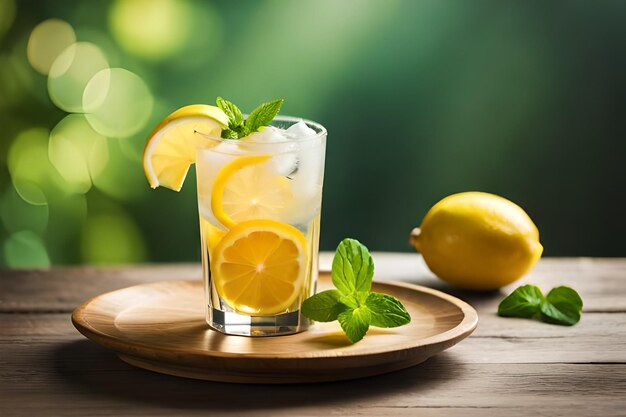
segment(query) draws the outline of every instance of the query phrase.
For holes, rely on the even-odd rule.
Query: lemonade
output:
[[[224,139],[218,136],[201,134],[202,138],[197,148],[196,166],[203,266],[207,300],[207,320],[212,327],[229,334],[260,335],[288,334],[304,330],[309,323],[299,312],[302,301],[314,293],[317,277],[319,230],[326,132],[322,125],[286,117],[277,117],[271,125],[242,139]]]
[[[315,293],[318,270],[318,251],[326,134],[325,128],[317,123],[289,117],[276,117],[283,103],[282,98],[261,104],[246,117],[233,103],[218,97],[215,106],[203,104],[188,105],[173,112],[158,124],[147,139],[143,157],[144,172],[152,188],[163,186],[177,191],[181,189],[190,166],[196,164],[203,274],[205,285],[208,324],[214,329],[229,334],[256,336],[291,334],[305,330],[310,322],[300,312],[304,300]]]

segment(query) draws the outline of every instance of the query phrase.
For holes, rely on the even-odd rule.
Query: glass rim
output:
[[[292,122],[296,123],[301,121],[305,122],[308,126],[312,127],[317,131],[315,135],[305,137],[300,139],[296,139],[295,142],[300,143],[305,143],[319,139],[327,135],[327,131],[325,127],[317,122],[304,118],[284,115],[280,115],[275,117],[272,123],[276,122]],[[202,137],[204,139],[221,143],[223,142],[228,143],[238,143],[241,139],[231,139],[218,137],[206,134],[196,130],[194,130],[195,135]],[[260,140],[248,139],[244,140],[248,144],[270,145],[277,144],[294,143],[294,139],[286,139],[278,141],[269,142]]]

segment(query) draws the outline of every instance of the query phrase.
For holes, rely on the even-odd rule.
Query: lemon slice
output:
[[[229,229],[233,228],[237,223],[254,219],[269,219],[278,220],[280,215],[292,204],[294,198],[292,193],[289,179],[283,176],[275,174],[267,164],[262,164],[272,157],[268,155],[251,155],[239,157],[226,165],[217,174],[211,194],[211,209],[216,219],[224,226]]]
[[[253,220],[238,224],[229,231],[214,250],[211,265],[214,282],[219,296],[238,312],[246,314],[263,315],[272,315],[286,312],[302,292],[307,262],[306,242],[304,236],[298,229],[286,224],[270,220]]]
[[[190,165],[195,162],[198,139],[194,132],[200,132],[207,135],[220,137],[222,128],[228,125],[228,118],[222,110],[214,106],[197,104],[185,106],[172,113],[160,122],[149,136],[144,149],[143,162],[144,170],[151,187],[164,186],[176,191],[180,191]]]
[[[209,255],[213,250],[215,248],[224,236],[225,236],[226,232],[216,226],[212,224],[204,218],[200,217],[200,225],[201,231],[205,240],[205,244],[209,251]]]

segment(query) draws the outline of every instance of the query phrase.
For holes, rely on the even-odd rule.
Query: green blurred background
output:
[[[626,256],[626,163],[626,1],[420,1],[416,0],[232,1],[136,0],[112,1],[0,1],[0,264],[15,267],[58,264],[199,261],[199,246],[194,175],[191,171],[180,195],[165,189],[150,190],[142,172],[141,154],[146,135],[163,116],[186,103],[211,103],[220,94],[249,111],[260,102],[279,97],[286,98],[282,113],[310,118],[324,124],[329,130],[322,221],[321,249],[331,251],[344,236],[357,237],[373,250],[411,251],[406,238],[432,204],[448,194],[471,189],[497,193],[522,205],[538,225],[546,255]]]

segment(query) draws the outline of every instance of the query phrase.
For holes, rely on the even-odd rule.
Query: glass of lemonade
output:
[[[309,321],[299,313],[302,302],[314,293],[318,274],[318,255],[321,203],[327,130],[317,123],[279,115],[271,125],[242,139],[224,139],[201,134],[196,156],[196,167],[202,253],[202,261],[207,307],[207,322],[213,328],[223,333],[252,336],[262,336],[292,334],[307,329]]]

